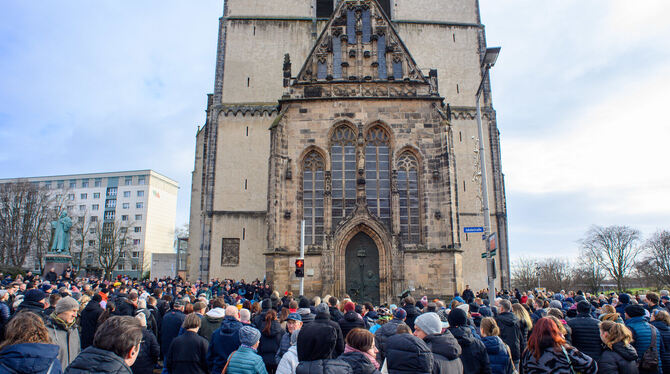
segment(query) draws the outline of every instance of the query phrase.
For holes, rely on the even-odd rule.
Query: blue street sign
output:
[[[482,227],[464,227],[464,233],[479,233],[484,232],[484,228]]]

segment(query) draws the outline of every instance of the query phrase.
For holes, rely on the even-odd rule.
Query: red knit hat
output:
[[[344,307],[345,312],[350,312],[355,310],[355,304],[352,302],[350,301],[346,303]]]

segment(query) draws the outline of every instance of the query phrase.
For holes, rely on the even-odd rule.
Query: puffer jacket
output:
[[[219,329],[216,330],[212,335],[207,353],[207,360],[209,369],[213,372],[220,373],[225,365],[230,354],[240,346],[239,331],[244,325],[231,316],[226,316],[223,320]]]
[[[571,335],[572,345],[583,353],[598,361],[603,348],[600,337],[599,321],[591,316],[589,313],[581,313],[567,322],[572,331]]]
[[[124,360],[113,352],[100,349],[93,346],[90,346],[79,354],[75,360],[69,365],[65,371],[65,374],[88,374],[95,373],[118,374],[132,374],[131,368],[127,366]]]
[[[663,340],[661,335],[655,327],[648,323],[645,317],[634,317],[625,320],[625,325],[630,329],[633,334],[633,339],[632,346],[637,350],[638,357],[642,357],[651,344],[651,329],[655,329],[657,333],[657,337],[656,341],[659,354],[659,363],[662,364],[662,355],[665,353],[663,348],[664,348]]]
[[[566,351],[571,362],[569,362],[565,355],[562,351],[556,352],[552,347],[547,347],[538,360],[533,356],[531,351],[527,350],[523,354],[520,365],[520,374],[544,374],[548,373],[557,374],[572,374],[570,363],[575,371],[584,374],[595,374],[598,370],[597,363],[590,357],[580,352],[576,349],[566,347]]]
[[[60,362],[57,357],[60,349],[57,345],[36,343],[25,343],[6,346],[0,353],[0,373],[46,374],[58,374],[62,373],[62,368]]]
[[[661,354],[661,364],[663,372],[667,374],[670,373],[670,327],[662,321],[654,321],[650,323],[655,327],[656,327],[660,334],[664,348],[664,350]]]
[[[484,343],[473,335],[468,327],[464,326],[459,327],[451,327],[448,329],[456,339],[461,347],[462,351],[461,356],[461,360],[463,364],[464,373],[469,374],[490,374],[491,372],[489,358]]]
[[[339,324],[342,331],[342,334],[345,339],[348,333],[355,328],[365,328],[365,323],[358,313],[352,311],[349,312],[345,313],[342,319],[340,319]]]
[[[423,340],[426,344],[433,354],[434,364],[432,374],[450,373],[463,373],[463,366],[460,357],[462,350],[458,342],[449,331],[445,331],[445,333],[441,334],[427,335]]]
[[[489,358],[492,374],[510,374],[514,373],[514,366],[512,362],[506,346],[502,340],[497,336],[487,336],[482,338],[482,341],[486,347],[486,350]]]
[[[363,354],[359,352],[349,352],[341,355],[338,359],[343,361],[347,363],[351,366],[353,374],[380,374],[380,372],[368,358]]]
[[[227,369],[226,374],[267,374],[266,368],[262,358],[258,355],[254,349],[244,346],[240,346],[240,348],[233,352]],[[222,371],[212,371],[212,373],[219,373]]]
[[[385,344],[388,338],[396,334],[398,326],[406,324],[402,320],[395,318],[382,325],[375,332],[375,343],[378,351],[377,359],[382,364],[386,356],[386,348]]]
[[[46,324],[48,333],[53,343],[59,346],[59,351],[58,358],[61,363],[62,369],[63,370],[79,355],[81,348],[79,330],[76,323],[69,326],[66,326],[52,314]]]
[[[303,324],[304,325],[308,324],[314,321],[316,315],[311,313],[311,310],[308,308],[301,308],[297,310],[298,314],[300,314]]]
[[[353,374],[352,368],[345,361],[338,359],[321,359],[323,360],[307,361],[300,362],[296,369],[296,374]]]
[[[637,361],[638,357],[637,353],[632,345],[619,342],[612,345],[612,349],[606,348],[601,354],[598,364],[599,373],[608,374],[638,374],[638,370]]]
[[[148,330],[145,326],[142,329],[142,340],[140,346],[140,350],[136,359],[136,360],[131,367],[133,374],[149,374],[153,373],[153,369],[159,358],[160,352],[160,347],[155,336],[152,331]]]
[[[429,374],[433,373],[434,361],[433,355],[429,347],[420,339],[407,333],[393,335],[386,340],[386,362],[389,374],[401,374],[405,373],[410,374]]]
[[[518,319],[512,312],[504,312],[496,316],[495,319],[500,329],[500,337],[504,343],[508,345],[510,349],[513,361],[518,362],[520,358],[522,350],[522,335]]]
[[[331,358],[336,358],[344,352],[345,346],[344,338],[339,324],[331,320],[329,312],[317,313],[313,322],[305,326],[305,324],[301,330],[301,334],[307,326],[311,326],[317,324],[321,326],[327,325],[333,328],[337,335],[335,347],[333,352]]]
[[[91,300],[82,311],[80,320],[81,330],[81,348],[84,349],[93,344],[93,340],[97,327],[97,322],[100,315],[102,314],[103,310],[99,302]]]
[[[258,347],[258,354],[262,357],[264,362],[268,367],[272,366],[276,367],[277,363],[275,360],[275,356],[280,347],[281,339],[285,332],[277,320],[272,320],[269,332],[268,334],[261,329],[260,343]],[[261,327],[264,329],[265,325]]]

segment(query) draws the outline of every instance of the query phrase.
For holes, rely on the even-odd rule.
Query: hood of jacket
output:
[[[518,319],[513,313],[509,312],[503,312],[505,313],[500,313],[496,318],[496,322],[499,324],[503,324],[509,326],[513,326],[517,324],[518,323]]]
[[[240,321],[231,316],[227,316],[222,319],[221,324],[219,329],[217,330],[219,334],[229,336],[239,332],[239,329],[244,326]]]
[[[302,316],[302,315],[306,315],[311,314],[311,309],[309,308],[299,308],[296,312]]]
[[[627,345],[622,342],[618,342],[612,345],[612,350],[620,355],[624,360],[630,361],[637,360],[638,356],[637,352],[633,346],[629,344]]]
[[[12,345],[5,347],[0,353],[0,360],[3,364],[16,371],[22,373],[46,372],[53,362],[57,357],[59,350],[59,346],[51,344],[30,343]],[[60,365],[57,362],[54,366]]]
[[[651,324],[656,327],[659,331],[670,331],[670,326],[668,326],[665,322],[661,321],[652,321]],[[666,349],[668,349],[667,346]]]
[[[462,347],[471,345],[475,343],[475,338],[472,333],[469,327],[459,326],[461,327],[451,327],[447,330],[452,333],[452,334],[461,346]]]
[[[498,354],[501,352],[505,352],[506,350],[505,346],[503,342],[500,337],[496,336],[489,336],[485,337],[482,337],[482,341],[486,347],[488,355],[493,355]]]
[[[268,334],[264,331],[266,324],[264,321],[261,331],[262,335],[269,337],[273,337],[281,334],[282,332],[282,328],[279,322],[275,320],[271,322],[270,332]]]
[[[429,347],[434,354],[437,354],[442,356],[449,360],[457,359],[461,354],[461,348],[458,342],[453,335],[449,331],[445,331],[445,333],[441,334],[430,335],[426,336],[423,340]]]
[[[100,306],[100,302],[99,302],[92,300],[88,302],[84,308],[83,311],[91,311],[98,310],[102,311],[102,307]]]
[[[74,361],[69,365],[68,370],[76,369],[82,372],[93,373],[128,373],[128,374],[132,373],[131,369],[126,365],[124,360],[113,352],[104,350],[91,346],[80,353]]]
[[[354,322],[361,319],[358,313],[354,312],[355,311],[351,311],[344,314],[344,319],[349,322]]]
[[[206,313],[206,316],[210,317],[213,319],[221,319],[225,317],[225,310],[222,308],[218,307],[212,309]]]
[[[297,349],[298,357],[300,362],[326,359],[330,357],[335,347],[337,339],[337,333],[334,327],[323,323],[311,323],[302,327],[298,336]]]

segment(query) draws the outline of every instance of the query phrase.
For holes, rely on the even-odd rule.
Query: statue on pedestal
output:
[[[51,221],[52,233],[52,244],[50,250],[52,252],[62,254],[69,254],[70,236],[70,230],[73,224],[72,220],[68,217],[66,212],[64,211],[60,213],[60,218],[56,221]]]

